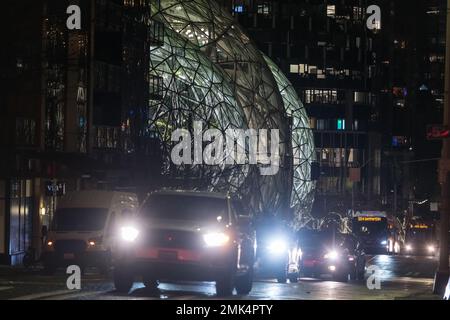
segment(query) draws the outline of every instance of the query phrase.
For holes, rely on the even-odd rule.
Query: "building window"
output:
[[[35,145],[36,141],[36,122],[34,119],[18,118],[16,120],[16,144],[20,146],[31,146]]]
[[[368,103],[368,94],[364,92],[354,92],[354,102],[360,104],[364,104]]]
[[[327,5],[327,16],[333,18],[335,17],[336,11],[336,6],[334,5]]]
[[[320,90],[308,89],[304,91],[303,101],[308,104],[311,103],[332,104],[336,104],[339,102],[338,99],[338,94],[337,90],[330,90],[324,89]]]
[[[345,119],[337,119],[337,130],[345,130]]]
[[[364,16],[363,13],[363,8],[361,7],[353,7],[353,19],[356,20],[362,20]]]
[[[257,13],[260,14],[265,15],[269,15],[271,12],[271,8],[270,3],[266,2],[257,5]]]
[[[163,23],[157,21],[151,20],[150,33],[150,46],[158,47],[163,45],[164,43],[164,24],[161,24]]]
[[[326,120],[324,119],[318,119],[316,123],[317,130],[324,130],[328,129],[326,127]]]
[[[163,81],[162,77],[151,75],[150,74],[149,85],[149,93],[150,99],[154,100],[158,100],[162,99],[163,95]]]
[[[300,74],[299,73],[299,65],[297,64],[291,64],[290,67],[290,73]]]
[[[235,5],[233,8],[233,12],[236,13],[243,13],[244,11],[244,6],[242,5]]]

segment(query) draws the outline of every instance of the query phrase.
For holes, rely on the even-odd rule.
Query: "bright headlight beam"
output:
[[[268,249],[270,251],[273,253],[281,253],[286,251],[287,249],[287,245],[285,241],[281,239],[276,239],[269,242]]]
[[[333,250],[324,255],[325,260],[326,259],[329,259],[334,260],[338,258],[338,254],[337,251]]]
[[[203,238],[205,242],[208,247],[218,247],[226,245],[230,239],[228,235],[222,232],[212,232],[204,235]]]
[[[135,241],[139,233],[139,231],[135,228],[131,226],[126,226],[128,227],[122,227],[121,230],[121,235],[122,239],[128,242],[132,242]]]

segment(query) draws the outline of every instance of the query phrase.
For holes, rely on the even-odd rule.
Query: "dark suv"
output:
[[[129,292],[136,276],[142,277],[145,287],[156,287],[160,280],[215,281],[217,294],[223,296],[232,294],[234,287],[238,294],[247,294],[252,290],[255,249],[255,237],[247,218],[238,217],[234,203],[228,196],[214,193],[183,191],[158,191],[148,196],[134,220],[120,227],[121,240],[114,254],[114,281],[116,289],[121,292]]]

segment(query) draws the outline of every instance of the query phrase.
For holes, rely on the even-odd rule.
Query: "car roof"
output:
[[[226,194],[214,192],[197,191],[187,190],[159,190],[151,193],[150,195],[171,195],[184,196],[203,197],[220,199],[224,199],[224,200],[229,198],[230,197]]]

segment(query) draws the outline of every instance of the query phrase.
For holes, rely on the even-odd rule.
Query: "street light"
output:
[[[450,140],[447,138],[443,140],[441,158],[439,165],[439,181],[441,185],[441,199],[440,222],[440,242],[439,265],[435,275],[433,290],[433,293],[438,294],[444,294],[446,285],[449,278],[449,252],[448,248],[449,226],[450,198]],[[448,126],[450,123],[450,41],[450,0],[447,0],[446,45],[445,70],[445,83],[444,96],[445,100],[444,107],[444,126]]]

